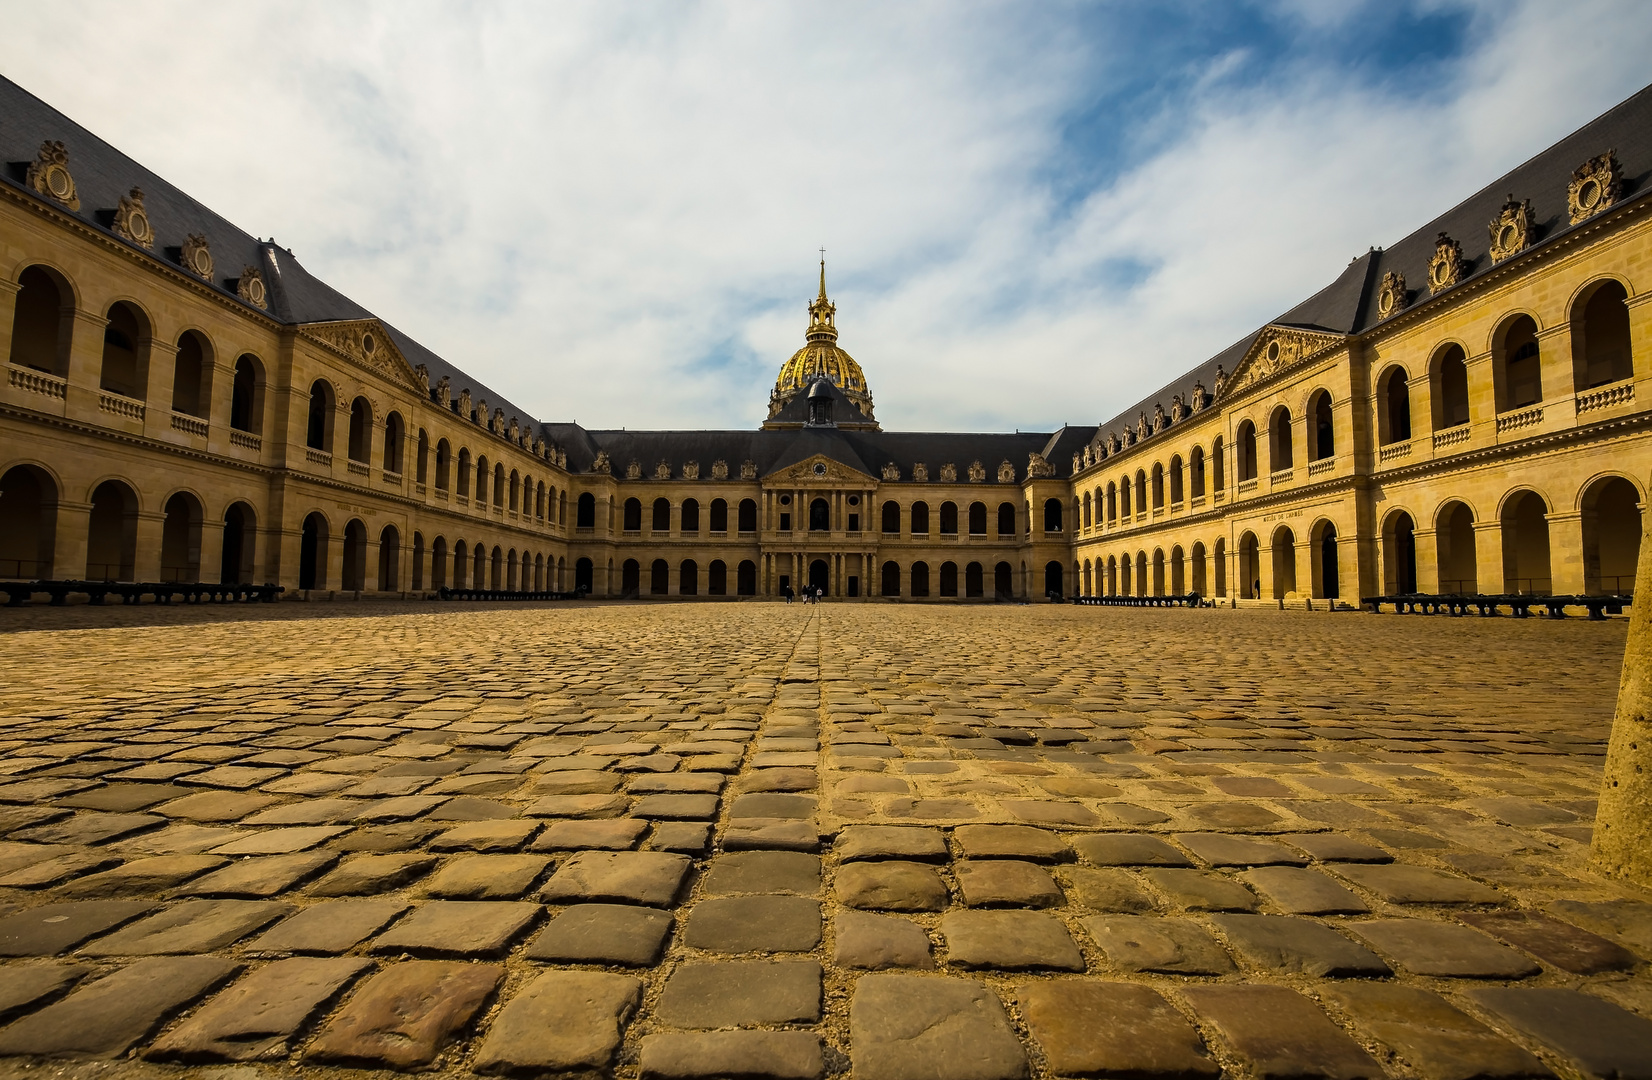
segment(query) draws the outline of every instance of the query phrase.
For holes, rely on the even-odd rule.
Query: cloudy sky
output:
[[[1652,19],[1643,0],[1212,3],[425,3],[207,4],[0,0],[0,70],[257,235],[275,237],[315,273],[540,416],[598,427],[751,427],[761,419],[776,369],[801,341],[822,246],[843,344],[864,366],[886,429],[1024,430],[1103,420],[1329,282],[1357,253],[1395,240],[1652,80]]]

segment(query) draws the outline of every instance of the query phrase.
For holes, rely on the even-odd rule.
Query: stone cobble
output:
[[[113,1060],[130,1075],[192,1077],[201,1066],[233,1065],[239,1078],[433,1071],[441,1075],[1039,1080],[1056,1077],[1652,1077],[1652,898],[1595,874],[1585,861],[1623,641],[1623,623],[1033,606],[564,604],[465,608],[389,603],[254,610],[26,609],[4,616],[9,678],[0,691],[0,1074]]]

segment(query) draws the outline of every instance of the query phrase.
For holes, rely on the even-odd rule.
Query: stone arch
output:
[[[900,566],[892,560],[883,562],[880,573],[880,595],[887,597],[900,597]]]
[[[757,592],[757,566],[753,560],[742,560],[737,569],[737,594],[744,596],[754,596]]]
[[[161,580],[168,582],[201,582],[201,545],[204,511],[202,501],[193,491],[179,490],[169,495],[163,504],[164,520],[162,530],[160,569]]]
[[[575,591],[587,595],[594,591],[594,561],[588,557],[581,557],[575,562],[574,581]]]
[[[1151,585],[1148,556],[1145,550],[1138,550],[1135,558],[1134,577],[1136,584],[1136,595],[1142,597],[1148,596]]]
[[[825,498],[817,497],[810,501],[808,511],[808,531],[813,532],[831,532],[831,518],[830,505]]]
[[[1164,596],[1166,585],[1166,563],[1165,554],[1162,548],[1155,548],[1152,557],[1152,596]]]
[[[435,485],[438,491],[449,491],[452,463],[452,452],[450,442],[444,437],[437,441],[435,456]]]
[[[1438,588],[1441,593],[1473,593],[1481,591],[1476,547],[1475,516],[1472,506],[1464,500],[1454,498],[1444,501],[1435,514],[1435,539],[1437,556]]]
[[[1603,277],[1592,280],[1580,289],[1569,308],[1570,313],[1574,393],[1633,378],[1634,370],[1631,329],[1627,302],[1631,294],[1625,282],[1615,277]]]
[[[1280,404],[1270,414],[1269,425],[1270,471],[1276,472],[1294,468],[1294,449],[1291,411],[1285,406]]]
[[[1501,320],[1493,334],[1491,347],[1493,384],[1497,412],[1507,412],[1537,404],[1543,400],[1545,389],[1542,384],[1540,344],[1538,340],[1541,325],[1531,313],[1514,311]]]
[[[1185,555],[1181,545],[1174,545],[1170,551],[1169,560],[1169,594],[1177,596],[1185,595],[1188,591],[1186,580]]]
[[[1195,541],[1192,545],[1189,552],[1190,574],[1189,590],[1202,596],[1208,595],[1207,584],[1206,562],[1207,554],[1205,546],[1202,541]]]
[[[327,588],[327,576],[330,535],[330,526],[325,514],[320,511],[313,511],[304,518],[301,527],[299,571],[299,588],[306,590]]]
[[[1165,471],[1162,464],[1154,461],[1151,472],[1151,505],[1154,510],[1161,510],[1165,507],[1166,493]]]
[[[670,527],[671,507],[670,501],[663,497],[658,497],[651,503],[650,531],[657,533],[669,532]]]
[[[952,561],[946,561],[941,564],[939,575],[939,596],[955,598],[959,595],[958,565]]]
[[[1584,591],[1590,594],[1627,594],[1633,593],[1642,531],[1642,513],[1643,491],[1630,479],[1618,473],[1594,477],[1580,492],[1578,503],[1582,516]]]
[[[343,558],[341,588],[346,591],[358,591],[366,588],[366,562],[368,538],[366,526],[360,519],[352,518],[345,526],[343,540]]]
[[[1119,595],[1119,568],[1116,556],[1109,555],[1107,561],[1105,595],[1114,596]]]
[[[641,500],[635,497],[629,497],[624,501],[622,515],[622,531],[629,533],[640,532],[642,524],[642,505]]]
[[[499,462],[494,464],[493,479],[493,503],[495,507],[503,507],[506,494],[506,475],[503,464]]]
[[[881,531],[886,534],[898,534],[900,530],[900,507],[894,500],[887,500],[882,503],[881,510]]]
[[[1206,463],[1205,452],[1202,446],[1195,444],[1190,451],[1188,462],[1188,473],[1190,493],[1192,498],[1200,498],[1206,496]],[[1111,505],[1111,493],[1109,493],[1109,505]]]
[[[1412,411],[1408,373],[1404,367],[1398,364],[1392,364],[1383,370],[1377,379],[1378,442],[1384,445],[1409,441],[1412,431]]]
[[[143,308],[132,300],[115,300],[107,310],[99,380],[100,389],[129,398],[143,400],[146,396],[149,373],[148,368],[152,343],[152,321]]]
[[[911,536],[927,536],[930,531],[930,516],[928,504],[922,501],[917,501],[912,504],[909,511],[910,532]]]
[[[1403,595],[1417,592],[1415,518],[1407,509],[1395,508],[1384,517],[1381,529],[1382,551],[1383,587],[1384,595]]]
[[[394,524],[386,524],[381,531],[379,539],[378,576],[377,587],[380,592],[399,591],[400,581],[400,562],[401,544],[399,531]]]
[[[958,509],[956,503],[949,500],[943,502],[939,509],[939,534],[943,536],[954,535],[958,534]],[[1060,500],[1054,500],[1059,504]]]
[[[712,499],[709,510],[709,531],[714,534],[726,534],[728,530],[728,504],[726,500],[721,498]]]
[[[495,545],[492,551],[489,587],[496,591],[503,589],[504,585],[504,554],[500,546]]]
[[[681,503],[679,531],[682,535],[698,535],[700,528],[700,505],[697,499],[687,498]]]
[[[1050,498],[1045,500],[1044,509],[1044,531],[1058,533],[1062,531],[1063,525],[1063,507],[1062,500],[1058,498]]]
[[[1172,506],[1181,505],[1185,500],[1184,481],[1183,477],[1184,469],[1183,460],[1179,454],[1173,454],[1170,459],[1168,470],[1169,500]]]
[[[60,486],[50,470],[36,463],[16,463],[0,477],[0,579],[49,579],[53,577],[53,560]]]
[[[14,315],[9,360],[12,365],[37,370],[65,378],[67,374],[77,300],[76,291],[67,276],[55,267],[38,263],[25,267],[16,278],[20,287],[14,302]]]
[[[594,494],[590,492],[584,492],[579,495],[576,506],[576,528],[589,529],[594,529],[595,523],[596,500]]]
[[[1044,589],[1046,598],[1052,598],[1064,596],[1064,569],[1061,561],[1051,560],[1044,566]],[[978,567],[979,564],[970,564]]]
[[[92,504],[88,524],[86,580],[135,581],[138,518],[140,504],[136,489],[126,481],[112,478],[103,480],[94,487],[89,500]]]
[[[1214,573],[1213,595],[1223,597],[1229,596],[1227,557],[1227,550],[1225,537],[1218,537],[1213,544],[1211,561]]]
[[[1547,515],[1550,509],[1550,502],[1530,487],[1520,487],[1507,494],[1499,508],[1504,566],[1503,592],[1545,595],[1552,592],[1552,577],[1550,539]]]
[[[431,542],[431,588],[440,589],[447,586],[449,549],[446,540],[438,534]]]
[[[191,328],[184,331],[178,338],[175,358],[171,408],[175,412],[205,419],[209,417],[213,388],[214,350],[210,340],[203,331]]]
[[[715,559],[708,565],[708,594],[720,596],[727,594],[727,565],[722,559]]]
[[[1000,503],[997,512],[997,532],[1000,537],[1013,537],[1016,533],[1015,507],[1013,503],[1006,501]]]
[[[739,505],[737,523],[739,533],[752,533],[757,531],[757,521],[758,517],[756,500],[751,499],[743,499]]]
[[[1011,565],[1006,561],[1000,561],[995,564],[994,571],[994,599],[999,600],[1012,600],[1014,595],[1013,584],[1013,573]]]
[[[984,536],[987,532],[987,509],[984,502],[976,501],[970,504],[968,511],[968,526],[969,534],[973,536]]]

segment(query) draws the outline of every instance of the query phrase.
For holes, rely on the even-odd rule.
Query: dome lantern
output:
[[[774,416],[800,392],[806,390],[817,376],[825,378],[869,419],[873,418],[873,400],[860,365],[846,352],[838,346],[834,304],[829,299],[826,288],[823,257],[821,261],[818,295],[808,304],[809,322],[806,333],[806,344],[782,365],[770,398],[770,418]]]

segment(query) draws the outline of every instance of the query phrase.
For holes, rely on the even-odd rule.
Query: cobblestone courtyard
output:
[[[432,1069],[447,1074],[995,1080],[1022,1077],[1652,1077],[1652,904],[1584,864],[1623,645],[1624,623],[1272,612],[742,603],[686,605],[286,605],[245,609],[27,609],[0,614],[7,669],[0,704],[0,1075],[258,1076]]]

